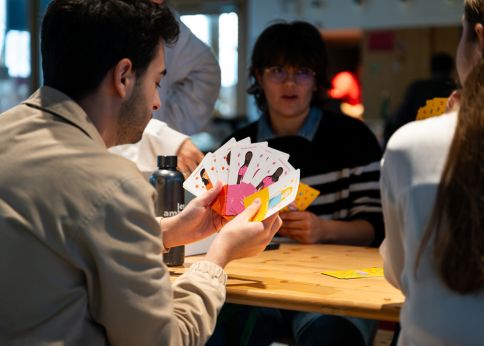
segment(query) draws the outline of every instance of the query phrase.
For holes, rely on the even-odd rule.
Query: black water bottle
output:
[[[155,202],[155,211],[157,216],[166,217],[171,217],[176,215],[184,209],[184,195],[183,184],[184,178],[182,174],[176,169],[177,165],[177,156],[158,156],[157,161],[158,170],[154,171],[150,178],[150,183],[154,186],[157,191],[157,199]],[[184,264],[184,259],[185,249],[183,245],[171,248],[163,257],[164,261],[167,266],[178,266]]]

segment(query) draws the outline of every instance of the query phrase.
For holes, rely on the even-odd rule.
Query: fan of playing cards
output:
[[[291,166],[288,161],[289,155],[269,147],[266,142],[251,143],[250,138],[246,138],[238,142],[233,138],[215,152],[207,154],[199,165],[186,180],[183,185],[185,189],[196,196],[210,189],[218,181],[223,182],[223,189],[212,205],[213,209],[226,218],[230,218],[240,213],[257,198],[261,199],[261,205],[258,214],[254,217],[254,221],[260,221],[274,214],[294,201],[298,191],[300,171]]]

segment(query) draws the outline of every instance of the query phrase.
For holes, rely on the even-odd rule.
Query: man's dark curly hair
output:
[[[124,58],[130,59],[137,76],[141,77],[156,54],[160,43],[170,44],[178,40],[179,26],[174,16],[166,6],[153,3],[149,0],[54,0],[49,5],[42,23],[41,40],[42,63],[44,78],[44,84],[59,90],[76,100],[88,94],[97,88],[109,70]]]

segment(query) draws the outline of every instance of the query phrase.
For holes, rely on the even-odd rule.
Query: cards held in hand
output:
[[[213,187],[220,180],[224,187],[212,205],[213,209],[226,218],[231,218],[243,211],[255,198],[260,198],[262,203],[258,213],[254,218],[255,221],[260,221],[274,214],[294,201],[298,190],[300,174],[299,169],[295,169],[288,161],[289,155],[269,147],[266,142],[251,143],[250,137],[237,142],[233,137],[215,152],[207,154],[199,165],[185,181],[183,187],[191,193],[197,196]]]

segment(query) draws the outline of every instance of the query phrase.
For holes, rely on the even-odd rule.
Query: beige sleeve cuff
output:
[[[156,220],[157,220],[160,227],[160,238],[162,246],[162,253],[167,253],[169,250],[169,248],[166,248],[163,242],[163,231],[162,227],[161,222],[163,218],[164,217],[159,216],[155,216]]]
[[[198,272],[205,273],[213,279],[217,279],[221,284],[225,286],[227,279],[227,275],[221,267],[212,262],[208,261],[200,261],[192,264],[188,272]]]

